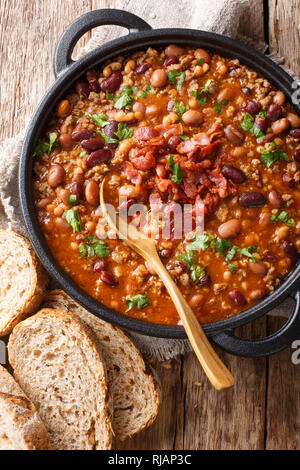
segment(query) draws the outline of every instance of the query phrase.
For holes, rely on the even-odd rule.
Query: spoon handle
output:
[[[207,338],[199,322],[195,316],[191,308],[157,255],[155,257],[152,253],[148,260],[147,260],[155,270],[164,284],[172,300],[175,305],[189,339],[199,361],[212,385],[218,390],[229,388],[234,385],[234,379],[232,375],[215,352]]]

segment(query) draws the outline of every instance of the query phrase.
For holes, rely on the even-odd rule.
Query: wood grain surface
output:
[[[218,393],[210,386],[193,352],[161,364],[152,361],[162,381],[163,403],[158,418],[153,426],[134,438],[123,443],[114,442],[114,449],[300,449],[300,366],[293,365],[291,359],[292,349],[268,358],[252,359],[238,358],[217,350],[237,380],[233,389]],[[48,87],[54,80],[52,69],[52,60],[57,40],[68,24],[82,13],[98,8],[113,7],[116,2],[101,0],[0,0],[0,43],[1,65],[0,100],[0,135],[2,139],[13,136],[25,127],[36,106]],[[288,65],[296,72],[300,74],[299,47],[300,0],[250,0],[251,10],[241,24],[241,33],[269,42],[269,50],[277,52],[284,56]],[[284,320],[273,318],[263,318],[241,329],[237,334],[246,338],[262,337],[279,328]],[[87,33],[80,41],[79,47],[87,41],[91,33]]]

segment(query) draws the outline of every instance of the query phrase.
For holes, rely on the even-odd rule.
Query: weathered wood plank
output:
[[[300,445],[300,364],[297,365],[292,363],[292,355],[295,350],[289,349],[269,358],[268,389],[267,400],[266,449],[273,450],[294,450],[299,449]],[[270,334],[281,328],[285,321],[280,318],[269,318]]]
[[[286,65],[292,69],[295,73],[300,74],[299,40],[300,9],[300,5],[299,0],[289,0],[288,2],[285,0],[269,0],[269,37],[270,51],[279,53],[281,55],[286,59]]]
[[[249,9],[247,13],[242,17],[240,22],[239,29],[240,34],[258,41],[265,41],[264,14],[264,7],[263,0],[249,0]]]

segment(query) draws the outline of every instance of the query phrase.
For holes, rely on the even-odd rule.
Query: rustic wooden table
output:
[[[235,376],[236,382],[233,389],[219,393],[212,389],[192,353],[162,364],[154,364],[161,378],[164,397],[159,416],[153,426],[133,439],[121,444],[115,443],[114,449],[300,449],[300,366],[293,365],[291,359],[292,350],[287,350],[270,358],[250,359],[233,357],[220,351],[221,356]],[[23,128],[38,102],[54,78],[52,70],[52,60],[56,42],[67,25],[80,14],[97,8],[114,7],[117,2],[105,0],[0,0],[0,42],[1,64],[0,105],[1,115],[0,130],[1,139],[13,136]],[[243,20],[242,33],[265,41],[269,44],[269,50],[279,52],[294,71],[300,74],[299,48],[300,0],[251,0],[251,15]],[[244,337],[255,338],[264,336],[276,330],[283,324],[283,319],[263,318],[244,328],[238,333]],[[81,46],[89,38],[88,33],[81,41]]]

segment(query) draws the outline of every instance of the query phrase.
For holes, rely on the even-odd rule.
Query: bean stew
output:
[[[106,225],[99,203],[99,186],[105,176],[107,181],[105,199],[120,211],[123,203],[128,211],[138,204],[145,206],[148,213],[159,212],[169,215],[169,236],[157,236],[157,250],[163,262],[202,323],[213,322],[236,314],[257,303],[275,289],[299,260],[300,204],[300,119],[282,92],[275,89],[266,79],[237,60],[214,55],[202,49],[193,49],[170,45],[163,50],[148,49],[126,57],[118,57],[98,70],[90,70],[74,86],[58,106],[34,152],[34,197],[39,221],[50,249],[60,264],[78,285],[97,300],[123,314],[153,323],[175,325],[180,323],[176,310],[162,283],[151,266],[119,239],[115,239]],[[189,232],[175,237],[176,208],[187,206],[192,222]],[[195,230],[197,208],[202,209],[203,231]],[[129,222],[139,225],[142,214],[129,212]],[[125,199],[120,207],[119,198]]]

